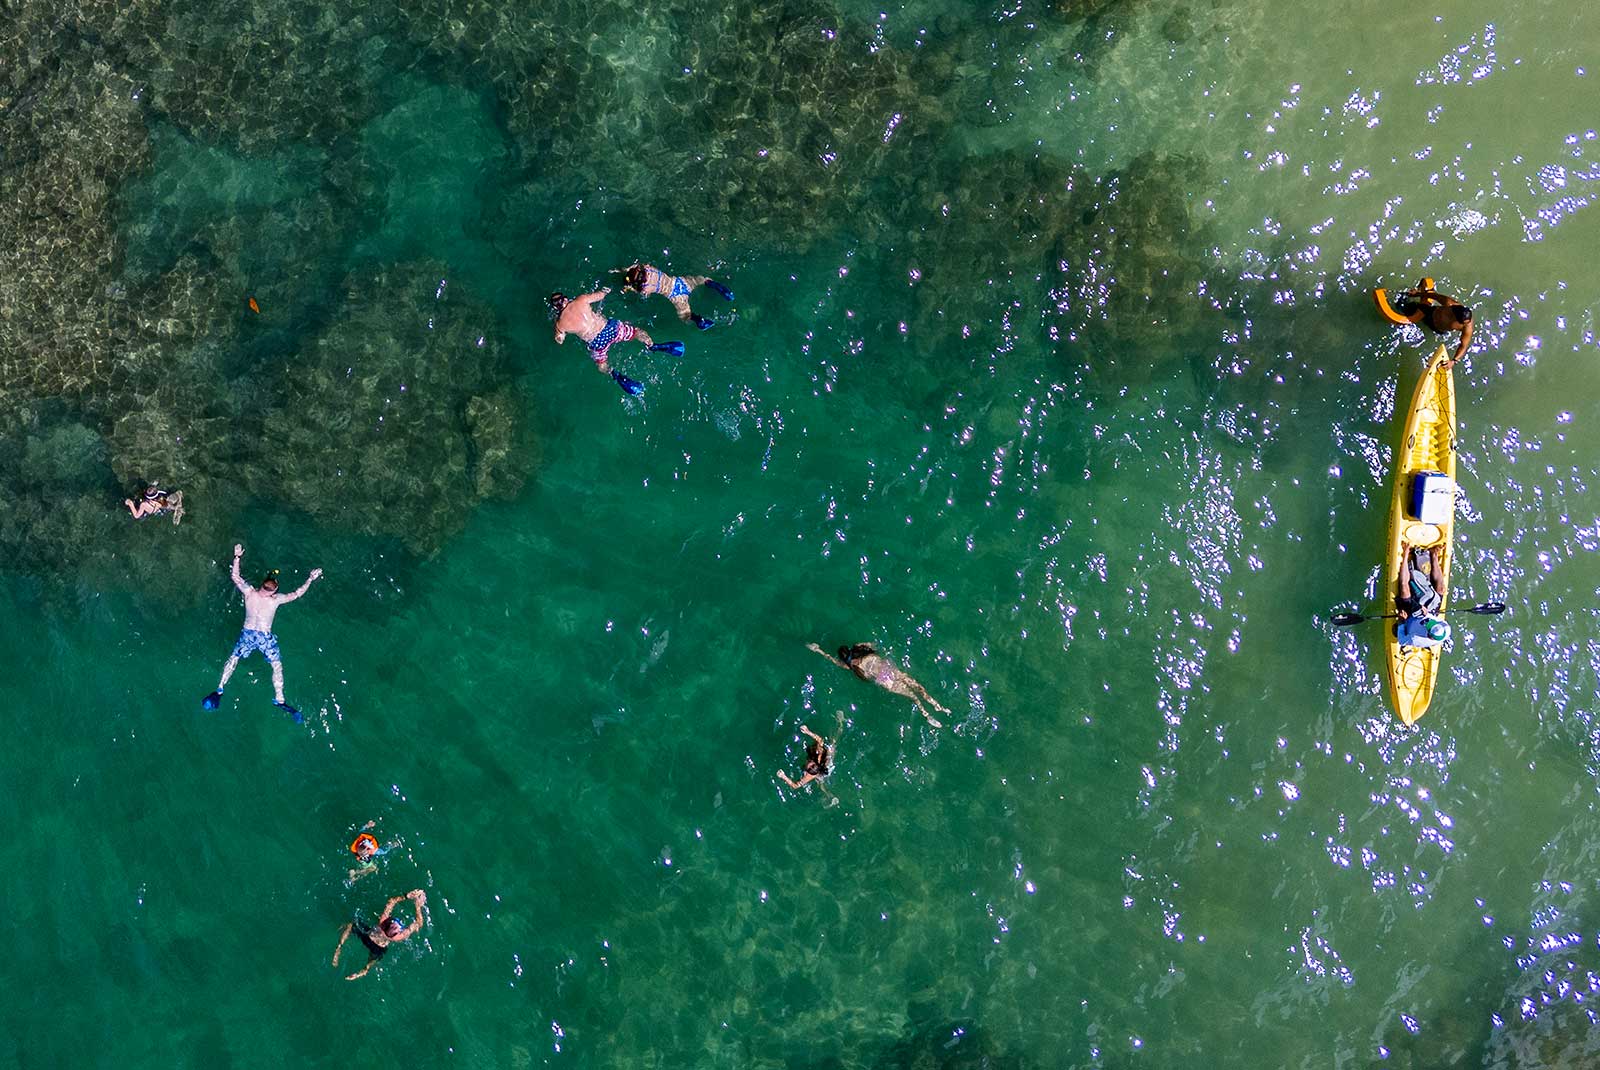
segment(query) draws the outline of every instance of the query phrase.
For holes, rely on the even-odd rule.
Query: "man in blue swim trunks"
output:
[[[278,607],[301,597],[323,573],[320,568],[313,568],[304,584],[290,594],[279,593],[275,570],[266,577],[259,588],[250,587],[241,577],[240,562],[243,552],[243,545],[235,545],[231,579],[244,598],[245,618],[242,632],[223,669],[217,690],[203,699],[203,707],[214,710],[220,702],[223,691],[241,659],[259,650],[270,663],[275,694],[275,705],[285,710],[298,722],[303,720],[299,711],[285,701],[283,673],[278,643],[272,632],[272,624]]]
[[[598,311],[598,305],[611,290],[607,288],[571,299],[558,292],[551,294],[547,302],[557,315],[554,336],[558,344],[564,342],[569,334],[575,334],[586,343],[597,369],[608,376],[613,374],[607,358],[611,346],[619,342],[638,341],[647,349],[655,344],[647,332],[620,320],[606,317]]]

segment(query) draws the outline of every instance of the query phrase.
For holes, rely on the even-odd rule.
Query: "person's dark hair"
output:
[[[269,586],[276,591],[279,585],[276,569],[263,579],[261,586],[264,589]]]
[[[846,647],[842,646],[839,649],[839,657],[848,664],[859,658],[878,653],[870,643],[861,643]]]
[[[381,925],[386,935],[392,938],[400,932],[404,930],[404,926],[395,918],[391,916],[383,921]]]
[[[1472,312],[1469,307],[1462,305],[1453,306],[1453,314],[1456,321],[1463,324],[1472,321]]]
[[[559,315],[566,305],[571,300],[564,294],[558,291],[551,293],[547,299],[547,303],[553,314]]]
[[[807,747],[807,759],[804,771],[819,777],[826,776],[830,772],[831,756],[831,748],[825,744],[812,741]]]
[[[624,274],[625,285],[641,293],[647,279],[647,275],[644,266],[636,264],[628,268]]]

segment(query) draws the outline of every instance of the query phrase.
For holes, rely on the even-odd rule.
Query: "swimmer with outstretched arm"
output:
[[[801,779],[797,781],[793,780],[781,769],[777,773],[778,778],[791,789],[798,790],[815,780],[825,793],[827,792],[824,782],[833,770],[834,751],[835,747],[803,723],[798,730],[812,740],[807,744],[806,757]]]
[[[267,575],[259,588],[253,588],[243,580],[240,569],[240,560],[244,551],[242,545],[235,544],[231,573],[232,582],[244,597],[245,619],[240,636],[223,668],[217,689],[202,700],[203,709],[213,710],[219,705],[225,688],[241,659],[259,650],[270,664],[275,695],[274,705],[286,711],[298,723],[304,721],[300,711],[285,701],[283,672],[278,642],[271,629],[278,608],[303,596],[312,584],[324,574],[321,568],[314,568],[299,588],[287,594],[279,593],[276,569]]]
[[[403,895],[389,899],[376,925],[369,927],[359,921],[347,922],[341,930],[340,937],[332,957],[332,965],[337,967],[343,946],[351,933],[355,933],[368,950],[368,961],[362,969],[346,976],[346,980],[352,981],[363,977],[387,952],[390,946],[408,939],[421,929],[426,922],[426,896],[423,890],[415,889]],[[416,915],[410,926],[404,926],[392,916],[395,906],[407,899],[413,900]]]
[[[1449,368],[1464,356],[1470,345],[1473,332],[1473,315],[1471,309],[1453,297],[1438,293],[1431,285],[1432,279],[1422,279],[1418,285],[1401,295],[1412,308],[1402,314],[1414,324],[1425,326],[1440,335],[1459,332],[1461,336],[1455,352],[1450,358],[1440,364],[1439,368]]]
[[[850,670],[863,680],[910,699],[933,728],[942,728],[942,724],[929,713],[923,702],[944,714],[951,712],[935,700],[920,683],[878,653],[870,643],[839,647],[837,657],[830,655],[814,642],[807,647],[840,667]]]

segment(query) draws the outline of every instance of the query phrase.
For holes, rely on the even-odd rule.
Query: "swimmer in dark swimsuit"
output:
[[[803,775],[799,781],[793,781],[782,769],[777,772],[778,778],[792,789],[798,790],[813,780],[818,781],[819,786],[826,792],[824,780],[833,772],[834,746],[803,724],[799,727],[801,732],[813,741],[807,745],[807,757],[803,769]]]
[[[934,728],[941,728],[942,724],[930,714],[923,704],[925,702],[941,713],[951,712],[933,698],[921,684],[878,653],[869,643],[839,648],[837,658],[828,654],[813,642],[807,647],[838,665],[850,670],[860,678],[896,694],[909,698]]]
[[[182,492],[178,491],[167,492],[159,488],[155,483],[150,483],[146,488],[137,502],[130,498],[124,500],[124,504],[134,519],[140,519],[171,511],[174,525],[180,523],[183,513]]]
[[[1452,357],[1439,366],[1449,368],[1467,352],[1473,334],[1473,319],[1471,309],[1452,297],[1443,295],[1420,282],[1417,287],[1404,291],[1401,309],[1412,323],[1425,326],[1441,335],[1460,331],[1461,338]]]
[[[729,300],[733,300],[733,294],[725,285],[705,276],[672,276],[651,265],[636,263],[623,270],[624,281],[623,292],[631,290],[647,296],[658,295],[666,297],[673,305],[680,319],[692,323],[701,330],[706,330],[715,325],[715,320],[695,314],[690,307],[689,296],[694,289],[705,286]]]
[[[426,896],[424,890],[416,889],[403,895],[389,899],[375,927],[369,927],[359,921],[352,921],[342,928],[340,938],[332,957],[332,965],[337,966],[343,946],[351,933],[355,933],[368,950],[369,960],[360,971],[347,975],[346,980],[355,980],[365,975],[387,952],[390,946],[408,939],[423,927],[426,921]],[[415,904],[416,916],[410,926],[402,926],[399,921],[391,916],[395,906],[406,899],[411,899]]]

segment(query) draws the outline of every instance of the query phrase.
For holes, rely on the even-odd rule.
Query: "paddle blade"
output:
[[[1360,623],[1367,619],[1365,616],[1353,613],[1341,613],[1331,615],[1330,619],[1333,624],[1340,627],[1352,625]]]
[[[1506,604],[1497,602],[1481,604],[1470,608],[1466,612],[1482,615],[1497,615],[1505,612],[1507,608]]]

